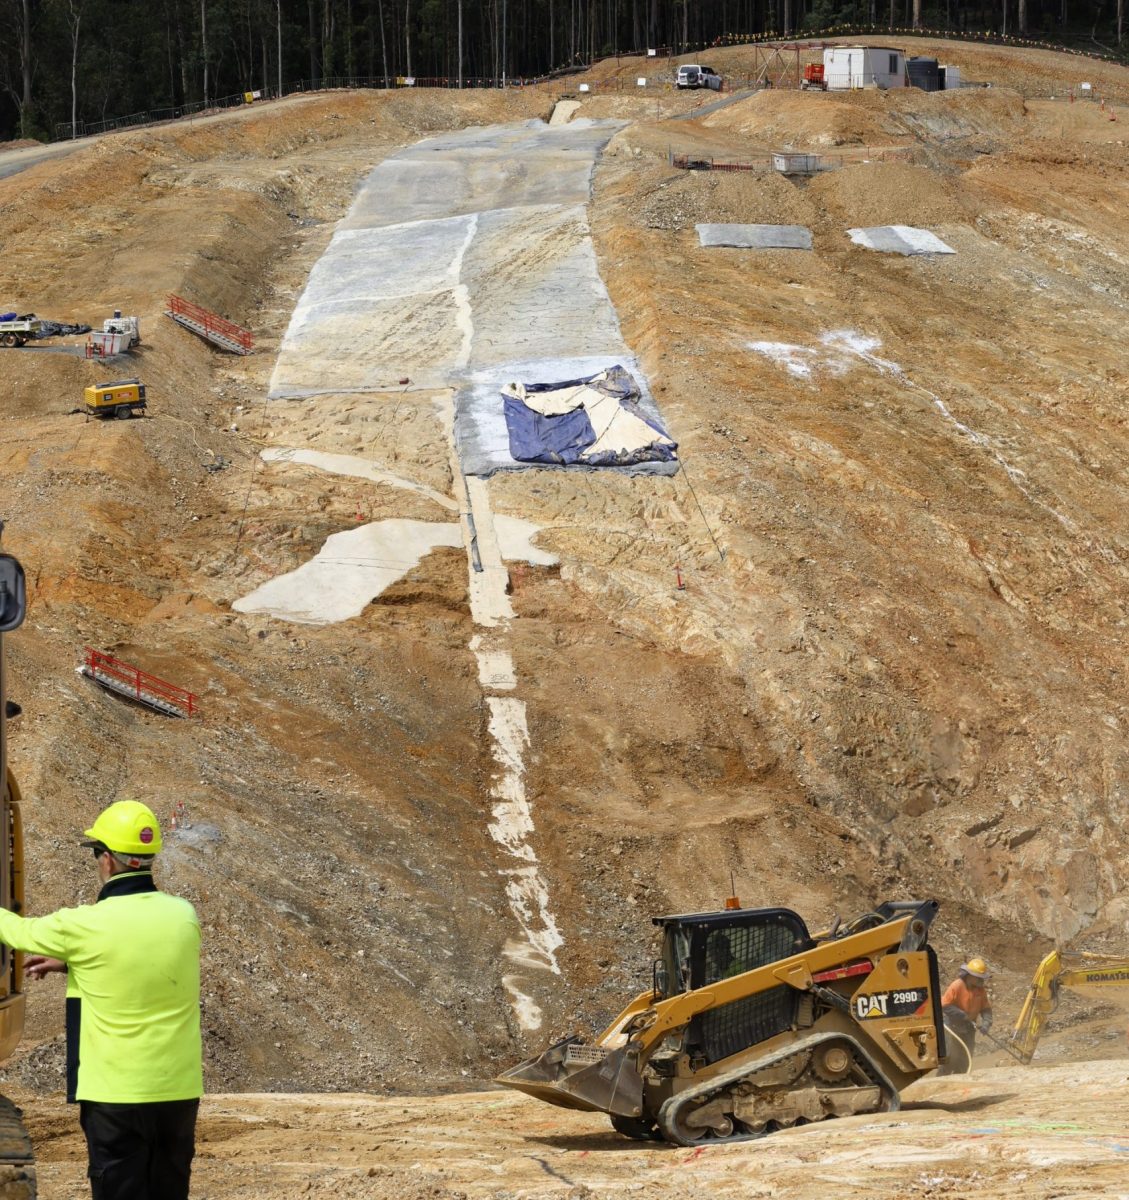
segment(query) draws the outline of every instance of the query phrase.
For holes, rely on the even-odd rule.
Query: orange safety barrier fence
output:
[[[211,312],[176,295],[169,295],[168,300],[168,312],[175,317],[183,316],[201,325],[207,334],[214,332],[238,344],[249,352],[253,347],[253,335],[241,327]]]
[[[155,698],[184,711],[187,716],[192,716],[199,710],[198,697],[187,690],[147,673],[108,654],[86,647],[85,669],[96,679],[101,676],[131,693],[134,698],[144,703],[150,703]]]

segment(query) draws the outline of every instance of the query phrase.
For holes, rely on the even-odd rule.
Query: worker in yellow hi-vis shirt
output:
[[[85,833],[84,846],[93,849],[102,885],[96,904],[64,909],[40,918],[24,918],[0,908],[0,941],[27,954],[26,971],[34,979],[55,971],[67,971],[68,1092],[80,1105],[80,1120],[87,1141],[92,1200],[187,1200],[199,1101],[203,1091],[200,1025],[200,928],[191,903],[158,891],[152,877],[152,862],[162,845],[159,824],[150,809],[135,800],[122,800],[108,806]]]

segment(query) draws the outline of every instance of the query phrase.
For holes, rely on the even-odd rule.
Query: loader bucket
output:
[[[639,1116],[642,1112],[642,1081],[635,1067],[622,1050],[610,1050],[584,1043],[580,1038],[573,1037],[554,1044],[538,1056],[525,1061],[499,1075],[494,1081],[557,1106],[586,1111],[598,1111],[625,1116]]]

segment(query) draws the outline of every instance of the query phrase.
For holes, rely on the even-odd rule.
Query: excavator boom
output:
[[[1047,1021],[1057,1008],[1060,990],[1064,989],[1110,998],[1117,996],[1129,1003],[1129,956],[1114,956],[1094,953],[1065,951],[1056,949],[1046,956],[1036,969],[1007,1048],[1018,1060],[1026,1064],[1032,1061]]]

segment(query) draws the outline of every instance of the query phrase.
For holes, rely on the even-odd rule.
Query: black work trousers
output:
[[[80,1122],[88,1145],[89,1175],[93,1200],[188,1200],[190,1173],[195,1147],[195,1129],[199,1100],[130,1104],[115,1104],[84,1100],[80,1102]]]

